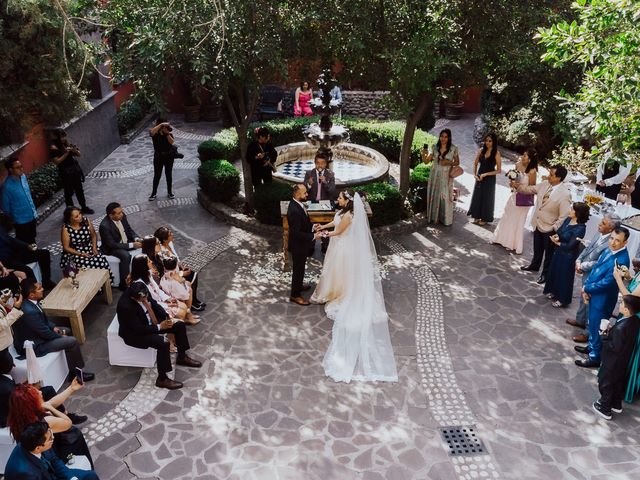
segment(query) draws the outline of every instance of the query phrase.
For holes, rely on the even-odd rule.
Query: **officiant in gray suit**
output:
[[[307,187],[308,193],[308,199],[312,202],[318,202],[322,200],[335,200],[336,196],[335,176],[333,172],[327,168],[329,159],[325,153],[317,152],[314,160],[315,168],[308,170],[305,174],[303,183]],[[328,247],[329,237],[321,238],[322,248],[322,252],[325,253]]]
[[[614,214],[608,214],[603,217],[598,226],[598,231],[576,260],[576,273],[581,274],[583,286],[591,270],[598,260],[601,254],[608,246],[608,241],[610,233],[620,225],[621,218]],[[586,343],[588,340],[588,334],[584,330],[587,326],[589,305],[584,303],[582,296],[580,296],[580,302],[575,319],[569,318],[565,322],[575,327],[583,329],[583,332],[572,337],[576,343]]]

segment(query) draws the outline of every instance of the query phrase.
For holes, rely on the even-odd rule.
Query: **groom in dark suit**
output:
[[[291,252],[292,262],[292,277],[290,301],[299,305],[305,306],[311,304],[301,296],[301,292],[311,289],[309,285],[303,285],[306,262],[306,258],[312,253],[315,240],[319,237],[319,233],[314,234],[312,225],[305,207],[302,202],[306,201],[308,197],[307,188],[302,184],[296,184],[293,188],[293,197],[289,204],[287,214],[287,219],[289,227],[288,246],[288,251]]]
[[[136,249],[141,248],[141,242],[137,241],[138,236],[131,227],[120,204],[112,201],[106,208],[106,216],[101,222],[99,228],[100,237],[102,241],[101,250],[106,255],[111,255],[116,257],[120,260],[119,269],[120,283],[118,287],[122,290],[126,290],[126,279],[130,271],[131,255],[129,251]]]

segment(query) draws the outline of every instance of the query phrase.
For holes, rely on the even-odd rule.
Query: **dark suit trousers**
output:
[[[2,262],[6,267],[12,269],[25,272],[26,275],[31,278],[35,278],[34,274],[32,269],[26,265],[27,263],[38,262],[42,275],[43,282],[48,282],[51,278],[51,260],[49,251],[45,249],[36,249],[38,250],[26,252],[19,257],[21,258],[12,259]]]
[[[297,297],[301,296],[303,285],[307,255],[306,254],[292,253],[291,252],[292,260],[292,274],[291,293],[291,297]]]
[[[36,229],[37,223],[36,219],[35,219],[27,223],[21,224],[14,224],[15,234],[16,238],[28,244],[36,243]]]
[[[600,372],[598,382],[599,391],[601,395],[600,402],[605,410],[609,410],[613,407],[618,409],[622,404],[626,387],[626,370],[622,369],[622,374],[610,371]]]
[[[78,343],[75,337],[71,336],[65,336],[44,343],[37,346],[34,349],[36,356],[40,357],[52,352],[64,350],[68,366],[70,372],[73,372],[76,367],[80,368],[84,368],[85,363]]]
[[[126,339],[125,343],[130,346],[137,348],[153,348],[157,350],[157,365],[159,377],[166,378],[166,373],[172,370],[171,360],[170,355],[169,344],[161,334],[166,333],[170,333],[174,334],[178,353],[178,358],[183,358],[190,347],[184,322],[177,322],[169,329],[160,330],[158,334],[152,333],[131,338]]]
[[[154,173],[152,187],[152,195],[156,195],[163,169],[165,170],[165,176],[168,194],[172,194],[172,173],[174,161],[174,158],[168,154],[156,153],[154,155],[153,167]]]
[[[126,285],[126,279],[129,274],[130,270],[131,256],[128,250],[122,249],[114,249],[107,254],[116,257],[120,260],[119,267],[119,277],[120,285]]]
[[[541,263],[543,268],[541,274],[546,276],[555,248],[555,244],[549,238],[556,233],[552,230],[551,232],[541,232],[536,228],[533,233],[533,250],[534,254],[530,264],[535,270],[539,270]],[[542,264],[543,256],[544,258],[544,264]]]
[[[79,172],[74,173],[65,173],[61,175],[64,193],[65,202],[67,206],[74,206],[73,198],[74,192],[81,207],[87,207],[82,181],[83,175]]]

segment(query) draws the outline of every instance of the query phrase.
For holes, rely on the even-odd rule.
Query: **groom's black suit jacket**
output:
[[[290,200],[288,208],[287,217],[289,228],[288,249],[294,256],[303,255],[308,256],[314,245],[313,239],[314,235],[312,232],[312,224],[306,212],[295,200]]]

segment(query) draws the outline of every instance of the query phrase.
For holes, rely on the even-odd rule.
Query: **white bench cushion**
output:
[[[43,383],[44,386],[52,386],[57,392],[64,383],[69,372],[64,350],[50,353],[37,359],[44,376]],[[15,366],[11,371],[11,375],[16,383],[21,383],[27,380],[27,364],[26,359],[20,360],[16,359],[18,355],[13,345],[10,345],[9,351],[13,357]]]
[[[31,268],[37,281],[42,284],[42,273],[38,262],[33,262],[26,265]]]
[[[109,356],[109,363],[114,366],[152,367],[155,365],[157,352],[152,348],[142,349],[133,347],[126,345],[118,333],[119,327],[118,318],[116,314],[107,331]]]
[[[0,474],[3,474],[6,465],[9,457],[12,451],[15,446],[15,442],[10,434],[8,426],[5,428],[0,428]]]

